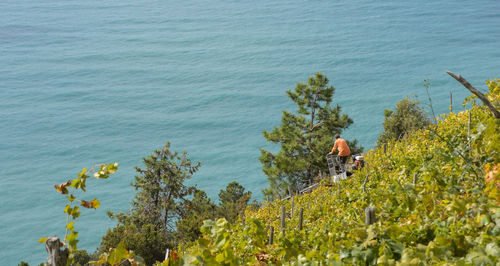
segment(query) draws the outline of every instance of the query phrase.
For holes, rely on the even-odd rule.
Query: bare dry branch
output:
[[[471,92],[477,96],[483,103],[486,106],[490,109],[496,119],[500,119],[500,113],[491,103],[486,97],[486,96],[474,87],[464,78],[459,74],[458,76],[453,73],[452,72],[447,70],[446,73],[448,74],[459,82],[466,88]]]

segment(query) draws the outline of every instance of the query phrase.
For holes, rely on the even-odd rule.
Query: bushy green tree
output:
[[[97,252],[95,253],[90,254],[85,250],[84,250],[81,249],[74,252],[74,262],[70,265],[77,266],[84,266],[89,265],[89,262],[92,261],[97,261],[99,258]]]
[[[245,188],[237,182],[235,181],[228,184],[225,190],[220,190],[219,197],[220,202],[219,211],[219,217],[224,217],[228,221],[232,223],[237,220],[238,216],[246,207],[251,197],[251,192],[249,191],[245,192]]]
[[[195,186],[187,186],[183,183],[191,177],[198,169],[201,163],[193,164],[187,156],[186,150],[182,154],[170,151],[170,141],[160,150],[155,150],[153,154],[143,160],[145,168],[136,167],[136,171],[140,174],[135,179],[134,187],[138,191],[132,204],[134,214],[133,219],[135,224],[152,224],[158,229],[166,231],[171,231],[175,229],[175,223],[182,215],[184,210],[183,205],[187,197],[195,191]]]
[[[426,127],[432,123],[428,115],[420,105],[419,102],[406,96],[406,97],[397,103],[394,111],[386,109],[385,112],[385,119],[383,125],[384,130],[379,137],[376,145],[379,146],[391,139],[400,139],[412,132]]]
[[[177,228],[176,239],[178,243],[186,243],[198,239],[201,234],[200,229],[202,225],[204,220],[210,219],[214,219],[217,214],[217,206],[214,204],[203,190],[197,190],[194,194],[193,199],[186,202],[184,206],[185,209],[182,217],[177,223]]]
[[[157,261],[163,261],[167,247],[171,249],[176,246],[173,240],[173,234],[168,232],[166,233],[156,228],[151,224],[145,224],[140,227],[134,224],[127,223],[125,224],[120,224],[112,229],[108,229],[107,233],[102,239],[99,249],[99,253],[101,254],[119,246],[120,242],[124,243],[128,250],[133,250],[138,255],[143,258],[147,265],[153,265]]]
[[[193,164],[187,156],[187,152],[180,153],[171,151],[169,142],[160,150],[155,150],[150,156],[143,158],[145,168],[135,167],[138,174],[133,185],[137,191],[136,195],[132,203],[132,208],[129,213],[109,214],[118,220],[117,227],[107,232],[101,244],[100,251],[104,252],[113,247],[117,247],[118,243],[124,242],[128,250],[134,250],[136,254],[142,257],[149,266],[156,261],[163,261],[166,249],[176,247],[176,223],[186,215],[185,205],[189,198],[197,189],[193,186],[188,186],[183,183],[192,177],[199,167],[200,163]]]
[[[282,124],[271,131],[264,130],[263,134],[267,141],[280,144],[281,148],[276,154],[262,148],[260,160],[263,165],[263,172],[267,175],[270,187],[263,191],[265,195],[275,195],[281,190],[286,190],[291,186],[311,182],[320,172],[328,169],[325,156],[331,149],[333,144],[332,140],[334,135],[348,128],[354,122],[349,116],[341,113],[340,105],[330,106],[333,100],[334,86],[328,86],[329,80],[323,73],[317,73],[308,79],[307,83],[299,82],[294,90],[287,90],[287,96],[297,105],[298,109],[296,113],[283,110]],[[348,142],[353,154],[359,152],[363,149],[357,147],[357,141]],[[343,136],[348,140],[348,136]]]
[[[251,194],[236,182],[230,183],[225,190],[221,190],[219,196],[222,205],[218,206],[212,202],[205,192],[193,186],[188,186],[183,183],[196,172],[200,165],[199,163],[193,164],[185,152],[181,154],[170,151],[170,143],[166,143],[162,150],[157,150],[151,155],[143,159],[145,168],[135,167],[138,174],[133,185],[136,189],[137,193],[132,203],[132,210],[128,213],[108,213],[110,217],[118,220],[118,226],[108,230],[102,241],[98,251],[103,254],[123,243],[127,250],[131,250],[144,259],[147,265],[151,265],[158,261],[163,261],[167,249],[174,249],[178,246],[194,241],[201,235],[200,229],[204,220],[225,217],[229,220],[234,221],[247,204]]]

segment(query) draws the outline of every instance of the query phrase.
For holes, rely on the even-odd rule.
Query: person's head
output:
[[[336,139],[340,138],[340,134],[336,133],[338,134],[335,134],[334,138]]]

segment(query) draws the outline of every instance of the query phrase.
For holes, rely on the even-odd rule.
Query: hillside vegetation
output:
[[[500,175],[500,119],[495,119],[487,108],[477,104],[474,97],[469,97],[467,101],[471,107],[468,111],[441,116],[437,125],[430,125],[427,129],[417,131],[400,140],[389,140],[384,153],[384,147],[368,151],[365,156],[367,166],[339,184],[324,179],[318,189],[309,194],[295,196],[293,216],[291,210],[292,200],[263,202],[259,209],[247,208],[244,219],[231,224],[223,219],[205,221],[201,231],[204,235],[188,247],[183,247],[161,264],[167,265],[188,264],[211,265],[219,264],[234,265],[245,264],[308,265],[363,264],[402,265],[443,264],[470,265],[493,265],[500,262]],[[487,96],[496,108],[500,107],[500,80],[486,82],[491,92]],[[365,209],[368,205],[375,208],[376,223],[365,225]],[[282,205],[287,211],[286,227],[281,229],[280,220]],[[299,230],[299,210],[303,208],[303,229]],[[273,245],[269,243],[270,225],[275,229]]]

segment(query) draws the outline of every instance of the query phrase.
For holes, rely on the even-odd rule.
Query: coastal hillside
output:
[[[187,264],[212,265],[218,264],[233,265],[247,264],[254,265],[326,265],[345,264],[368,265],[415,265],[452,263],[459,265],[494,265],[500,262],[500,159],[500,122],[474,95],[466,99],[467,111],[442,115],[437,122],[426,129],[414,132],[400,140],[389,140],[386,145],[369,151],[365,154],[366,166],[338,184],[324,178],[317,189],[308,194],[296,195],[292,199],[263,202],[259,208],[248,207],[240,220],[232,224],[223,219],[205,221],[202,230],[203,236],[195,242],[171,253],[170,258],[161,264],[168,265]],[[500,80],[487,81],[490,92],[486,96],[497,110],[500,106]],[[284,227],[282,220],[283,206],[285,211]],[[365,217],[372,210],[372,216]]]

